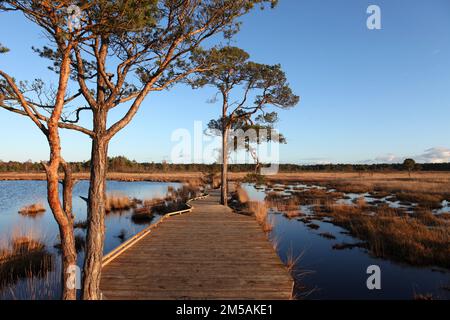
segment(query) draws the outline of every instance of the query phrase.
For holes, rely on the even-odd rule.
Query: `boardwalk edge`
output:
[[[103,257],[102,264],[102,269],[123,253],[150,233],[158,226],[167,219],[173,216],[189,213],[194,209],[194,206],[189,203],[206,198],[210,196],[207,194],[202,196],[191,199],[186,202],[188,209],[173,212],[166,214],[156,223],[149,226],[129,239],[109,253]]]

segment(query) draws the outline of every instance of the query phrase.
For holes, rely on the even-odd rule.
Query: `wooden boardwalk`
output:
[[[214,193],[209,197],[192,203],[194,207],[192,212],[170,217],[105,265],[103,269],[101,288],[104,299],[153,299],[157,300],[176,299],[291,299],[293,280],[279,258],[254,218],[235,214],[230,209],[219,204],[219,195]]]

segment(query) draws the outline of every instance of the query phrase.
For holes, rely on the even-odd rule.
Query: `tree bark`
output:
[[[62,260],[63,269],[62,270],[62,283],[63,287],[62,294],[62,300],[77,300],[77,292],[76,283],[74,283],[74,279],[72,277],[72,271],[68,268],[75,266],[77,261],[77,254],[75,246],[75,241],[74,234],[73,223],[68,225],[60,225],[59,227],[61,240]]]
[[[259,161],[257,161],[255,167],[255,174],[258,175],[260,174],[260,165]]]
[[[76,283],[72,282],[74,281],[71,272],[67,269],[71,266],[76,266],[77,254],[73,227],[74,221],[72,201],[73,199],[73,190],[74,182],[71,169],[66,162],[62,161],[62,166],[64,171],[63,190],[63,209],[67,216],[68,226],[60,226],[61,243],[63,264],[64,267],[62,277],[62,283],[64,287],[62,294],[63,300],[76,300]]]
[[[224,90],[222,93],[223,102],[222,111],[222,162],[221,185],[221,204],[227,206],[228,206],[228,146],[228,134],[229,126],[227,118],[228,108],[228,90]]]
[[[107,164],[108,141],[105,137],[107,115],[104,109],[94,110],[94,131],[96,135],[93,139],[92,144],[90,181],[87,218],[88,222],[86,249],[86,255],[83,270],[84,277],[83,284],[83,300],[101,300],[100,285],[105,233],[105,227],[104,223],[105,213],[106,184]]]
[[[69,268],[76,265],[77,254],[75,247],[75,242],[73,226],[73,217],[65,214],[60,204],[58,186],[59,182],[58,171],[58,167],[54,166],[50,161],[50,165],[46,167],[47,177],[47,183],[48,201],[58,225],[61,244],[62,274],[62,300],[76,300],[76,286],[69,286],[70,277]]]
[[[228,129],[226,126],[222,132],[222,173],[221,178],[222,182],[221,187],[221,204],[227,206],[228,204]]]
[[[50,151],[50,162],[45,166],[47,178],[47,193],[49,205],[58,224],[61,239],[62,261],[62,298],[65,300],[76,300],[76,286],[70,286],[68,281],[71,276],[68,272],[70,267],[76,266],[76,260],[77,256],[76,252],[73,225],[73,217],[71,207],[71,184],[67,181],[71,180],[71,176],[67,166],[65,168],[66,173],[69,172],[65,179],[64,187],[70,187],[64,191],[64,203],[62,206],[59,195],[59,177],[58,173],[61,163],[64,167],[64,162],[61,156],[61,144],[58,124],[64,104],[64,98],[70,73],[70,49],[65,50],[60,69],[60,80],[54,108],[48,123],[47,135]]]

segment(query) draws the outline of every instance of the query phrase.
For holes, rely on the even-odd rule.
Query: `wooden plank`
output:
[[[220,205],[218,193],[214,193],[208,198],[192,202],[193,207],[192,212],[167,218],[150,232],[144,234],[118,255],[109,260],[103,269],[101,288],[103,295],[106,299],[276,299],[291,299],[293,280],[254,218],[235,214],[228,208]]]

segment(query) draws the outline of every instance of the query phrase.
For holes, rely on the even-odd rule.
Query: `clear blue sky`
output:
[[[275,10],[256,11],[244,18],[242,30],[233,43],[249,52],[253,60],[264,63],[281,63],[295,92],[301,96],[301,102],[295,109],[281,112],[279,128],[287,137],[289,143],[281,148],[281,162],[300,163],[386,161],[397,161],[409,155],[423,161],[442,161],[450,158],[450,0],[371,0],[282,0]],[[123,155],[139,161],[160,161],[168,158],[174,143],[170,141],[172,132],[179,128],[193,129],[194,121],[207,121],[218,116],[220,107],[206,103],[213,96],[210,90],[193,91],[186,87],[179,86],[168,92],[150,95],[133,123],[112,140],[109,155]],[[0,14],[0,41],[12,51],[0,58],[0,67],[21,80],[39,78],[49,79],[50,75],[46,70],[48,62],[39,58],[32,51],[30,47],[45,44],[46,40],[40,31],[18,14]],[[48,158],[47,143],[29,119],[0,110],[1,160],[43,160]],[[89,158],[89,140],[78,133],[63,133],[63,154],[67,160],[85,160]],[[371,4],[380,5],[382,14],[382,30],[368,30],[366,26],[367,8]]]

